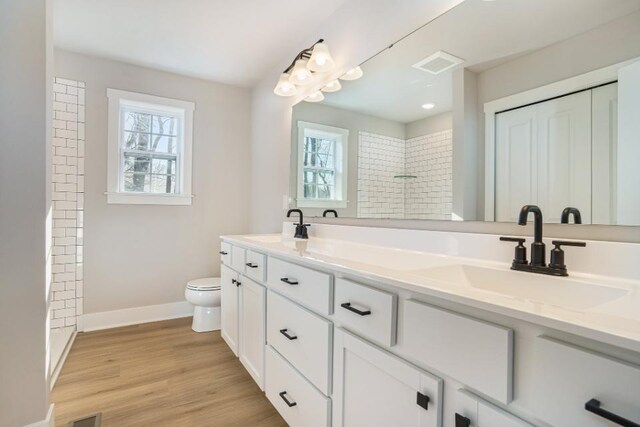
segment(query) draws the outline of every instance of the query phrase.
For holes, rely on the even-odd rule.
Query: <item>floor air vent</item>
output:
[[[464,60],[455,56],[442,51],[439,51],[413,65],[414,68],[436,75],[448,70],[465,61]]]
[[[89,416],[73,421],[69,425],[69,427],[100,427],[101,423],[101,413],[100,413]]]

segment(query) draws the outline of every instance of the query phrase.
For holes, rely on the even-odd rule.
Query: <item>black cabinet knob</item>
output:
[[[456,413],[455,416],[455,427],[470,427],[472,421],[468,418]]]

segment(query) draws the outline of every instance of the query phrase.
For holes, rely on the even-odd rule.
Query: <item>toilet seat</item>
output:
[[[187,285],[187,289],[197,291],[211,291],[220,289],[220,278],[211,277],[209,278],[203,278],[189,281]]]

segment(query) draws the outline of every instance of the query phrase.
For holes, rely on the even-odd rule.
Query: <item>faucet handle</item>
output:
[[[555,241],[555,240],[551,242],[555,247],[551,251],[551,257],[549,265],[550,269],[558,271],[561,275],[565,276],[568,275],[566,267],[564,263],[564,252],[561,248],[561,246],[566,246],[583,247],[587,246],[585,242],[561,241]]]
[[[523,264],[528,264],[526,247],[523,245],[526,240],[525,238],[509,237],[500,237],[501,241],[513,242],[517,242],[519,244],[515,248],[515,253],[512,265]]]
[[[558,248],[560,248],[560,246],[567,246],[582,247],[586,247],[586,242],[563,241],[557,241],[555,240],[551,242],[554,245]]]

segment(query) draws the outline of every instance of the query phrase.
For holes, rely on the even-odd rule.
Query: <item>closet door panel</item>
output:
[[[537,104],[538,112],[538,203],[545,215],[545,222],[560,222],[562,210],[568,206],[576,207],[581,211],[583,223],[591,223],[591,91],[584,91]]]
[[[537,203],[537,160],[536,151],[537,129],[537,109],[536,105],[517,109],[496,115],[496,184],[495,211],[496,221],[507,222],[516,222],[522,205]]]

